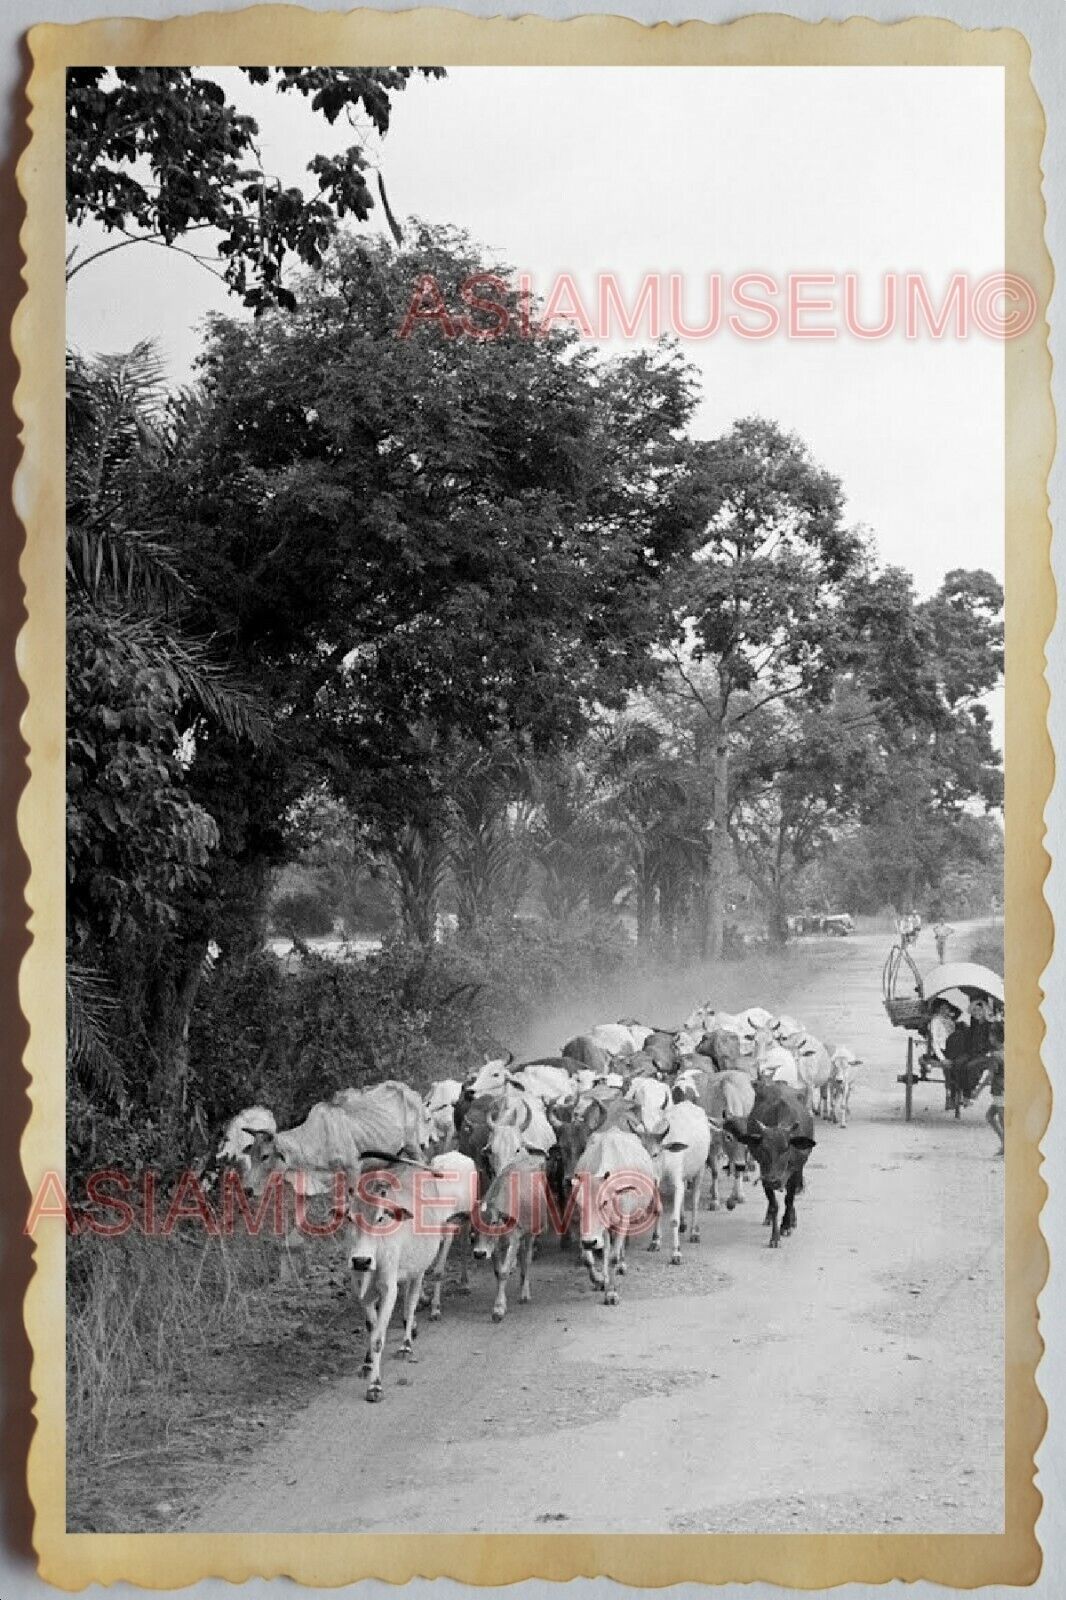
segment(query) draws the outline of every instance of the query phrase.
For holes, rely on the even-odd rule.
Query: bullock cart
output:
[[[887,957],[882,974],[884,1005],[891,1022],[907,1034],[905,1069],[896,1080],[904,1085],[905,1118],[912,1121],[914,1088],[917,1083],[946,1083],[941,1063],[933,1048],[930,1031],[938,1001],[945,1001],[958,1012],[966,1009],[973,998],[986,998],[1002,1008],[1004,1001],[1003,979],[990,969],[975,963],[957,962],[940,965],[922,975],[905,944],[896,943]],[[949,1088],[949,1108],[957,1119],[961,1114],[962,1096]]]

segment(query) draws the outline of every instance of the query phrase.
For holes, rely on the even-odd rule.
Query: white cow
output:
[[[572,1183],[578,1195],[582,1257],[594,1287],[604,1289],[604,1303],[612,1306],[618,1304],[618,1292],[614,1285],[615,1275],[623,1275],[626,1269],[624,1257],[626,1238],[634,1226],[643,1229],[650,1226],[657,1209],[657,1187],[652,1160],[638,1136],[620,1128],[608,1128],[591,1136],[576,1164]]]
[[[653,1031],[643,1025],[618,1023],[599,1025],[591,1030],[589,1037],[612,1055],[629,1056],[640,1050]]]
[[[831,1070],[830,1053],[823,1043],[807,1032],[802,1030],[783,1037],[782,1042],[796,1061],[801,1091],[804,1095],[810,1109],[814,1110],[817,1100],[827,1101],[829,1079]]]
[[[404,1291],[404,1337],[399,1356],[414,1360],[415,1317],[424,1278],[439,1258],[450,1215],[461,1215],[464,1202],[469,1213],[475,1176],[457,1171],[450,1174],[408,1163],[383,1166],[360,1174],[349,1200],[351,1235],[348,1250],[357,1295],[362,1305],[369,1339],[362,1374],[370,1380],[365,1399],[374,1402],[382,1398],[381,1363],[386,1335],[401,1285]]]
[[[703,1176],[711,1147],[711,1126],[702,1107],[683,1099],[670,1106],[662,1123],[655,1129],[656,1145],[652,1153],[653,1166],[663,1200],[669,1202],[672,1242],[671,1265],[681,1264],[681,1225],[685,1198],[690,1200],[690,1243],[697,1244],[700,1238],[698,1212]],[[661,1246],[662,1211],[657,1216],[649,1249],[656,1252]]]
[[[626,1100],[638,1108],[642,1125],[649,1132],[661,1123],[671,1104],[671,1092],[669,1086],[660,1079],[644,1076],[636,1076],[630,1083],[625,1095]]]
[[[795,1060],[790,1051],[775,1040],[769,1030],[759,1030],[754,1039],[754,1063],[756,1080],[762,1079],[783,1082],[795,1089],[799,1089],[799,1078]]]
[[[433,1084],[423,1101],[428,1123],[428,1145],[437,1147],[448,1144],[455,1136],[454,1108],[461,1096],[463,1087],[461,1081],[456,1079],[443,1079]]]
[[[420,1159],[429,1131],[424,1105],[415,1091],[397,1080],[388,1080],[367,1090],[341,1090],[331,1101],[314,1104],[303,1123],[291,1129],[278,1131],[272,1113],[259,1106],[237,1114],[226,1126],[217,1159],[235,1164],[251,1191],[260,1192],[270,1172],[281,1169],[290,1185],[301,1182],[306,1195],[330,1193],[336,1171],[357,1174],[362,1156],[369,1151]]]
[[[510,1074],[507,1081],[520,1087],[523,1092],[536,1096],[546,1106],[571,1098],[575,1091],[577,1074],[571,1074],[566,1068],[543,1062],[520,1067]]]
[[[710,1209],[718,1209],[718,1165],[723,1158],[732,1181],[732,1189],[725,1206],[731,1211],[744,1200],[740,1179],[749,1166],[748,1150],[728,1131],[729,1120],[745,1125],[754,1103],[755,1087],[750,1075],[742,1070],[731,1069],[707,1075],[698,1099],[708,1117],[712,1132],[709,1166],[711,1177]]]
[[[843,1047],[835,1049],[830,1059],[830,1073],[823,1116],[832,1118],[842,1128],[846,1127],[850,1096],[855,1069],[862,1065],[862,1059]]]

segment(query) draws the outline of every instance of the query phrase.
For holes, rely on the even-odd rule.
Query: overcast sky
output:
[[[938,293],[954,270],[980,277],[1003,263],[1003,84],[1000,70],[967,68],[452,69],[443,81],[417,81],[395,100],[392,130],[378,151],[395,213],[461,225],[546,291],[553,274],[567,270],[591,287],[595,273],[614,272],[633,286],[644,272],[682,272],[694,285],[691,314],[698,312],[708,272],[856,271],[870,294],[867,316],[874,318],[883,272],[922,271]],[[848,519],[872,527],[884,560],[907,565],[927,593],[953,565],[1003,570],[1003,349],[980,333],[966,339],[860,342],[844,334],[831,342],[750,341],[724,333],[685,349],[704,377],[696,433],[713,436],[742,414],[761,413],[798,432],[845,487]],[[70,284],[68,337],[82,351],[124,349],[146,335],[158,338],[176,380],[188,378],[205,312],[241,310],[197,264],[157,248],[137,245],[89,266]],[[253,88],[231,69],[212,72],[259,121],[265,166],[288,182],[302,182],[311,155],[353,142],[349,126],[328,129],[300,99]]]

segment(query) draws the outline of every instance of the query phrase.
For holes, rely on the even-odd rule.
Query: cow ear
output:
[[[809,1151],[815,1147],[816,1141],[810,1137],[798,1135],[793,1135],[790,1139],[790,1144],[792,1148]]]

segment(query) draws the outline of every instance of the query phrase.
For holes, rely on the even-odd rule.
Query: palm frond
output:
[[[165,611],[172,611],[191,594],[190,586],[174,565],[171,551],[151,534],[143,531],[98,525],[70,523],[67,528],[66,551],[66,570],[69,583],[91,598],[98,598],[105,593],[127,604],[137,601]]]
[[[111,1044],[117,1021],[118,1003],[103,977],[91,966],[73,959],[68,961],[66,978],[67,1000],[67,1053],[71,1067],[92,1085],[120,1106],[126,1099],[125,1072]]]

